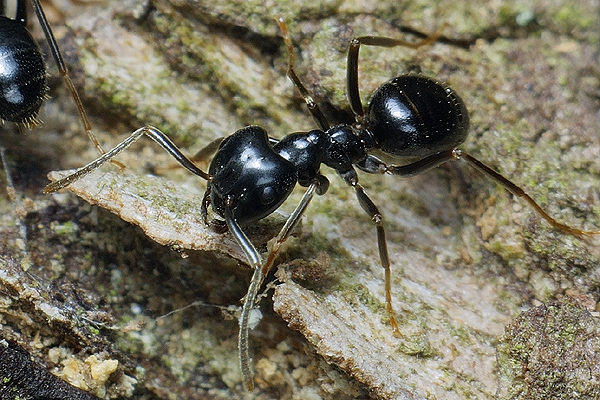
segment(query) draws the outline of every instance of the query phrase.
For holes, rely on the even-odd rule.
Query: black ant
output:
[[[376,228],[380,260],[385,272],[385,298],[391,326],[396,334],[399,330],[392,306],[390,266],[382,214],[359,183],[355,167],[369,174],[388,174],[406,177],[417,175],[452,160],[461,160],[490,177],[516,196],[523,198],[558,231],[575,236],[599,235],[600,231],[585,231],[557,222],[518,186],[472,156],[456,148],[466,139],[469,127],[469,116],[463,101],[449,86],[419,74],[400,75],[383,84],[373,93],[367,111],[363,108],[358,91],[358,56],[361,45],[385,47],[403,46],[416,48],[430,44],[440,36],[439,31],[416,43],[386,37],[364,36],[353,39],[350,43],[347,61],[347,90],[350,107],[355,117],[354,123],[331,126],[295,72],[295,55],[285,22],[278,20],[289,55],[288,77],[292,80],[320,128],[307,132],[293,133],[279,140],[271,138],[263,128],[256,126],[242,128],[221,141],[207,172],[201,170],[175,146],[167,136],[154,126],[146,126],[137,130],[109,152],[70,175],[46,186],[45,193],[57,191],[99,167],[144,135],[150,137],[187,169],[207,181],[207,188],[202,201],[202,212],[205,223],[221,231],[229,230],[244,252],[254,272],[242,308],[238,341],[241,368],[244,383],[250,391],[253,387],[253,379],[249,363],[248,344],[248,323],[250,311],[254,308],[258,292],[282,245],[299,221],[315,193],[322,195],[328,190],[329,180],[319,172],[322,164],[334,169],[355,192],[359,203]],[[291,193],[297,182],[308,189],[283,226],[264,260],[241,228],[273,213]],[[368,152],[376,149],[393,156],[419,158],[414,162],[404,165],[388,165]],[[208,220],[209,205],[221,219]]]
[[[20,127],[30,127],[40,124],[37,115],[44,100],[48,98],[48,91],[46,67],[39,47],[27,29],[27,9],[25,0],[17,0],[15,18],[11,19],[5,16],[5,0],[0,0],[0,78],[0,120],[15,122]],[[68,70],[39,0],[31,0],[34,9],[49,46],[52,55],[77,108],[80,119],[86,133],[100,154],[105,153],[93,132],[88,118],[78,93],[69,75]]]

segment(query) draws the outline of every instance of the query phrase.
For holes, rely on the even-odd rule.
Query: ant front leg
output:
[[[349,46],[347,61],[347,94],[349,103],[352,111],[355,115],[356,121],[361,121],[364,116],[364,111],[360,97],[358,82],[358,59],[360,47],[362,45],[385,47],[392,47],[401,46],[414,49],[434,43],[441,35],[441,33],[446,26],[444,23],[435,33],[429,35],[420,41],[414,43],[403,40],[386,37],[372,36],[363,36],[352,39]]]
[[[244,302],[243,308],[239,320],[238,345],[240,368],[244,385],[251,392],[254,386],[253,375],[250,365],[250,360],[248,343],[249,323],[250,312],[253,308],[261,284],[264,278],[261,274],[262,268],[262,259],[260,254],[241,228],[233,216],[231,209],[233,205],[231,199],[227,199],[224,209],[224,216],[227,228],[243,251],[251,267],[254,271]]]
[[[211,203],[210,196],[211,196],[212,186],[208,184],[202,200],[201,207],[201,216],[206,226],[208,226],[215,232],[221,234],[227,232],[227,225],[224,220],[216,219],[209,219],[208,212],[208,208]]]
[[[254,307],[259,290],[266,276],[270,270],[281,247],[299,222],[315,193],[322,194],[327,190],[328,182],[324,176],[318,176],[316,180],[308,187],[301,200],[284,224],[268,254],[266,262],[262,264],[260,255],[254,246],[237,223],[231,211],[232,203],[226,204],[224,217],[229,230],[243,250],[254,272],[245,297],[239,321],[238,348],[240,366],[244,385],[249,391],[253,390],[254,383],[250,363],[248,339],[249,333],[249,319],[250,313]]]
[[[91,172],[95,170],[114,157],[145,135],[156,142],[178,162],[191,172],[208,181],[210,178],[208,174],[200,169],[180,151],[174,143],[161,131],[153,126],[147,125],[135,131],[128,137],[111,150],[90,163],[64,178],[49,184],[43,189],[46,194],[58,191]]]
[[[212,141],[206,145],[193,155],[189,157],[189,160],[196,164],[201,163],[208,163],[213,155],[214,155],[225,138],[226,137],[221,137]],[[172,170],[180,167],[180,164],[176,163],[171,164],[163,167],[150,167],[153,174],[161,175],[162,174],[169,170]]]

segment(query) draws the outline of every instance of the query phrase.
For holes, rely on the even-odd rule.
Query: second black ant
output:
[[[8,0],[0,0],[0,122],[8,121],[15,123],[20,131],[40,124],[38,113],[43,103],[49,96],[48,77],[45,61],[39,46],[27,28],[28,18],[27,0],[16,0],[13,18],[8,16]],[[39,0],[31,0],[30,3],[35,13],[59,72],[73,100],[83,127],[88,137],[101,155],[105,152],[93,132],[92,127],[77,90],[70,77],[68,69],[48,21]],[[1,161],[5,171],[8,196],[13,201],[18,198],[4,152],[4,147],[0,145]],[[26,227],[23,222],[19,220],[23,238],[27,238]],[[110,162],[122,169],[124,165],[116,161]]]
[[[20,127],[31,127],[39,124],[38,113],[43,101],[48,98],[48,91],[46,66],[40,48],[27,29],[27,5],[25,0],[17,0],[14,20],[6,15],[6,0],[0,0],[0,120],[14,122]],[[67,67],[39,0],[30,0],[60,74],[73,99],[85,132],[101,155],[105,153],[93,132],[92,128],[78,93],[69,75]]]
[[[386,307],[392,328],[396,334],[399,330],[392,305],[391,272],[382,214],[359,183],[356,168],[370,174],[385,174],[408,177],[422,173],[452,160],[462,160],[489,177],[531,205],[535,211],[561,233],[577,236],[599,235],[600,231],[587,231],[560,223],[550,216],[522,189],[477,159],[457,148],[466,139],[469,129],[469,117],[465,104],[455,91],[445,84],[420,74],[400,75],[381,85],[372,95],[368,108],[364,109],[359,95],[358,80],[358,58],[361,45],[384,47],[402,46],[416,48],[433,43],[440,36],[439,31],[416,43],[386,37],[364,36],[353,39],[350,43],[347,60],[347,96],[355,122],[331,125],[295,72],[295,55],[286,24],[280,19],[279,24],[289,54],[288,75],[302,96],[319,129],[291,134],[279,140],[270,137],[263,128],[256,126],[242,128],[221,141],[207,172],[200,169],[174,145],[172,141],[157,128],[150,126],[141,127],[110,151],[72,174],[47,186],[45,193],[57,191],[94,170],[146,134],[188,170],[207,181],[207,188],[202,201],[202,212],[205,223],[220,231],[229,231],[243,250],[254,272],[242,308],[238,341],[240,363],[244,384],[250,391],[253,387],[248,341],[250,311],[256,306],[256,298],[265,277],[269,272],[282,245],[299,222],[315,193],[321,195],[328,191],[329,180],[319,172],[323,164],[335,170],[354,191],[359,204],[375,226],[380,262],[384,269]],[[246,235],[242,227],[265,217],[280,207],[297,184],[308,188],[299,203],[290,215],[264,259]],[[396,157],[411,157],[419,160],[403,165],[389,165],[371,154],[374,149]],[[220,218],[208,219],[209,205]]]

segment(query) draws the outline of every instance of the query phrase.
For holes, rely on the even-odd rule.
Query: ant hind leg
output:
[[[463,160],[475,169],[492,179],[514,195],[523,199],[543,218],[556,229],[564,234],[580,237],[586,237],[600,235],[600,230],[584,230],[561,223],[552,217],[520,187],[485,164],[474,157],[458,149],[452,149],[429,156],[410,164],[398,166],[396,165],[388,165],[374,156],[370,155],[357,166],[362,170],[368,173],[377,174],[382,174],[387,173],[403,177],[410,177],[427,171],[448,161],[455,160]]]
[[[491,178],[515,196],[522,198],[543,218],[556,229],[564,234],[580,237],[586,237],[600,235],[600,230],[587,231],[564,224],[559,222],[553,218],[544,210],[521,188],[508,179],[503,176],[474,157],[460,150],[454,150],[454,158],[460,160],[464,160],[472,167]]]

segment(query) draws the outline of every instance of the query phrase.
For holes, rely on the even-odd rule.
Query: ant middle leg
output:
[[[378,247],[381,265],[384,269],[384,278],[386,306],[390,321],[391,326],[394,334],[398,336],[400,333],[398,324],[395,318],[395,313],[392,306],[391,281],[391,271],[384,226],[383,225],[383,217],[376,205],[372,201],[365,192],[361,185],[355,184],[353,187],[359,202],[364,211],[369,215],[372,222],[376,226]]]
[[[438,30],[417,42],[410,42],[405,40],[378,36],[363,36],[357,37],[351,40],[349,47],[347,59],[347,94],[349,103],[357,121],[361,121],[364,115],[364,111],[360,97],[358,81],[358,58],[361,45],[384,47],[392,47],[401,46],[414,49],[432,44],[441,36],[442,32],[445,28],[447,24],[442,24]]]
[[[378,249],[381,264],[384,269],[384,285],[386,304],[390,324],[394,335],[399,336],[400,334],[399,327],[395,317],[395,313],[392,306],[391,281],[391,271],[384,226],[383,223],[383,217],[378,208],[366,193],[363,187],[359,184],[357,175],[355,169],[351,169],[340,174],[346,183],[354,189],[357,199],[361,207],[369,216],[372,223],[376,226]]]

